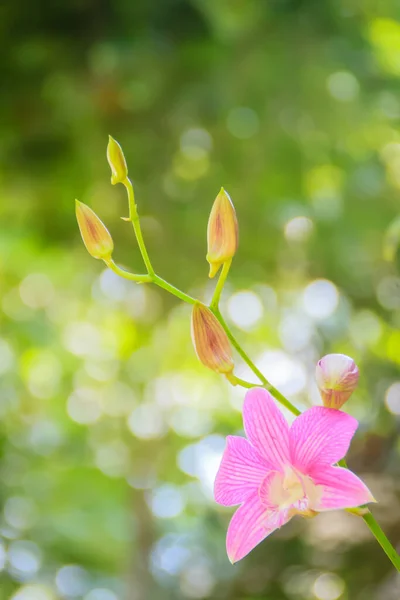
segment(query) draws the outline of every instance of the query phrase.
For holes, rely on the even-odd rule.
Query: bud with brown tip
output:
[[[200,361],[207,367],[218,373],[228,374],[233,371],[234,366],[230,344],[227,335],[218,320],[208,307],[200,303],[196,303],[193,308],[191,324],[191,332],[193,344],[197,355]]]
[[[317,363],[316,372],[316,380],[324,405],[329,408],[340,409],[343,404],[347,401],[357,386],[359,377],[359,370],[353,359],[343,354],[330,354],[325,356]]]
[[[90,255],[95,258],[105,260],[110,259],[114,248],[112,237],[106,227],[93,210],[83,203],[76,200],[76,215],[81,235],[84,243]]]
[[[214,202],[210,215],[208,223],[207,234],[208,250],[206,258],[210,265],[209,277],[211,278],[215,276],[222,264],[226,262],[232,258],[236,252],[238,245],[238,224],[235,209],[227,192],[222,187]]]
[[[109,142],[107,148],[107,159],[111,168],[112,174],[111,179],[111,183],[114,185],[118,183],[123,183],[127,179],[128,175],[128,170],[125,158],[121,147],[115,139],[109,136]]]

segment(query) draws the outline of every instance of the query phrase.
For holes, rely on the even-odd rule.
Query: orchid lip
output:
[[[288,509],[293,510],[298,513],[306,512],[313,509],[317,503],[321,495],[320,486],[315,485],[310,477],[299,471],[290,465],[286,465],[283,472],[276,472],[272,476],[268,476],[262,483],[259,489],[260,500],[269,507],[280,511]],[[269,490],[267,490],[268,483],[270,483]]]

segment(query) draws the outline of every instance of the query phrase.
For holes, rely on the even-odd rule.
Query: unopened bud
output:
[[[103,223],[90,207],[76,200],[76,215],[81,235],[84,243],[90,255],[95,258],[105,260],[110,258],[114,248],[113,240],[109,232]]]
[[[359,370],[352,358],[342,354],[330,354],[325,356],[317,363],[316,372],[316,380],[324,405],[329,408],[340,409],[343,404],[347,401],[357,386],[359,377]]]
[[[109,136],[109,142],[107,148],[107,159],[111,168],[112,174],[111,178],[111,182],[113,185],[124,182],[128,176],[128,170],[125,158],[121,147],[116,140]]]
[[[215,276],[222,264],[229,260],[235,255],[238,245],[238,224],[235,209],[229,196],[222,187],[214,202],[210,215],[208,223],[207,234],[208,250],[206,258],[210,265],[209,277],[211,278]]]
[[[219,322],[210,309],[200,303],[196,303],[193,308],[191,326],[191,331],[192,339],[196,353],[200,361],[207,367],[218,373],[228,374],[232,372],[234,366],[230,344],[227,335]]]

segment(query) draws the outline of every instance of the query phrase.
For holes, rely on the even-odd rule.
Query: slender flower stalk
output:
[[[380,526],[371,513],[368,510],[367,513],[362,516],[363,519],[369,528],[371,532],[386,554],[399,573],[400,571],[400,556],[395,549],[391,544],[383,531]]]
[[[220,298],[223,290],[224,285],[226,280],[232,263],[232,259],[229,259],[224,263],[214,292],[210,306],[211,309],[217,309],[219,305]]]
[[[155,272],[151,263],[141,230],[140,222],[135,201],[134,191],[133,186],[129,178],[127,178],[122,182],[126,189],[128,197],[129,211],[129,216],[126,220],[131,221],[143,260],[149,274],[154,276]]]
[[[271,384],[247,354],[231,331],[218,308],[212,309],[212,310],[224,329],[231,343],[243,360],[249,367],[254,374],[258,377],[263,387],[273,395],[277,401],[287,408],[291,413],[297,416],[302,412],[296,407],[276,388]],[[258,384],[254,384],[253,387],[258,386]],[[247,385],[243,387],[250,387]]]
[[[134,281],[138,283],[145,283],[152,282],[151,277],[147,274],[134,274],[127,271],[121,268],[111,259],[105,261],[106,265],[115,273],[121,277],[131,281]]]

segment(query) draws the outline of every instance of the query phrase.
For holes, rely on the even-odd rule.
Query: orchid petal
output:
[[[217,502],[225,506],[230,506],[242,503],[251,495],[256,492],[260,485],[268,470],[268,464],[258,453],[245,438],[236,436],[227,436],[227,443],[217,475],[214,486],[214,495]]]
[[[261,502],[257,494],[254,494],[236,511],[232,518],[228,528],[226,544],[228,556],[232,563],[242,559],[245,556],[271,533],[289,520],[288,511],[280,511],[282,512],[268,510]]]
[[[290,462],[289,455],[289,427],[287,422],[271,396],[265,389],[254,388],[246,393],[243,409],[243,414],[244,426],[247,437],[256,449],[267,462],[272,470],[281,469]]]
[[[315,465],[330,465],[338,461],[346,455],[352,438],[358,425],[357,419],[341,411],[320,406],[316,406],[309,409],[295,419],[290,430],[290,450],[292,464],[304,473],[308,473]]]
[[[317,511],[323,511],[339,509],[351,508],[376,501],[368,488],[355,474],[348,470],[340,467],[329,466],[322,468],[315,468],[310,475],[314,483],[319,489],[318,498],[311,508]]]

